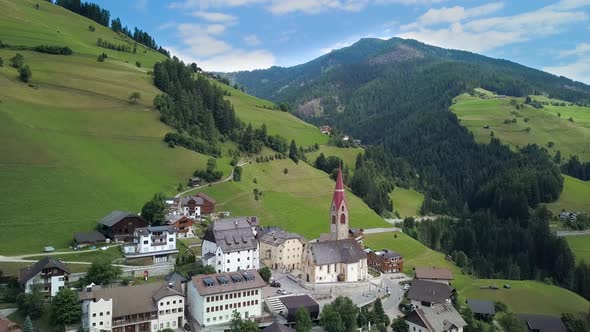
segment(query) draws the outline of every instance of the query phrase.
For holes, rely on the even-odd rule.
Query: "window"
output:
[[[239,258],[236,260],[239,262],[242,260]]]
[[[248,255],[247,260],[250,260],[250,257]]]
[[[210,322],[210,318],[207,318],[207,322],[209,323]]]
[[[173,242],[174,240],[174,238],[169,238],[169,242]]]
[[[92,317],[96,317],[96,313],[94,313],[93,312]]]
[[[228,304],[225,305],[225,310],[228,310]]]
[[[218,256],[221,256],[221,253],[218,253]]]
[[[178,312],[183,312],[183,308],[178,308]]]
[[[230,260],[228,258],[227,263],[230,263]]]
[[[102,320],[99,324],[101,327],[103,325],[103,321]]]
[[[183,300],[181,298],[179,301],[179,304],[182,304],[183,302]]]
[[[99,315],[100,316],[102,317],[103,316],[103,312],[100,312]]]
[[[92,326],[96,326],[96,323],[92,323]]]
[[[255,291],[255,295],[258,295],[258,292],[260,291],[256,290]]]
[[[106,314],[107,316],[110,315],[110,311],[107,311]]]
[[[210,307],[206,308],[206,312],[209,313],[210,312],[210,308],[208,308]]]
[[[257,300],[255,300],[255,304],[258,305],[259,301]]]
[[[170,301],[166,301],[168,302],[165,304],[170,305]]]
[[[148,243],[148,240],[144,240],[143,243],[145,245],[149,244]]]
[[[229,296],[228,294],[225,294],[225,300],[228,300]]]
[[[171,303],[176,304],[176,300],[175,300]]]

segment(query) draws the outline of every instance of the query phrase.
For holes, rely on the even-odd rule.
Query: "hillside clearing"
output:
[[[424,194],[418,192],[413,189],[407,189],[399,187],[396,187],[393,192],[389,195],[393,203],[394,210],[399,212],[399,213],[402,218],[407,217],[411,217],[419,215],[420,208],[424,199]]]
[[[563,313],[567,312],[576,314],[585,312],[590,304],[587,300],[576,294],[563,288],[534,281],[521,281],[497,279],[475,279],[463,274],[461,270],[451,262],[446,260],[443,254],[429,249],[416,240],[403,233],[365,234],[364,242],[366,246],[376,249],[387,248],[400,253],[404,258],[404,272],[413,276],[413,268],[417,266],[434,266],[452,269],[455,279],[452,285],[458,290],[462,302],[468,298],[484,299],[505,302],[515,313],[524,313],[547,314],[559,316]],[[493,285],[500,286],[499,290],[492,290],[487,287]],[[505,284],[509,284],[513,287],[509,290],[501,288]]]
[[[563,174],[564,180],[564,188],[558,200],[555,202],[547,204],[548,209],[556,215],[560,213],[564,209],[568,211],[590,212],[590,198],[590,181],[583,181]]]
[[[318,151],[311,152],[306,154],[309,163],[313,164],[319,155],[323,153],[327,159],[330,156],[336,156],[343,160],[346,165],[348,166],[351,171],[354,171],[356,162],[356,158],[359,153],[364,153],[364,149],[359,147],[360,148],[341,148],[329,145],[321,145]]]
[[[569,236],[565,237],[571,249],[575,256],[576,260],[578,263],[583,260],[587,263],[590,263],[590,235],[580,235],[578,236]]]

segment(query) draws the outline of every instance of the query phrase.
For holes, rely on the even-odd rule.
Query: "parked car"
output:
[[[409,303],[400,303],[398,307],[400,311],[404,313],[411,312],[413,309],[413,304]]]
[[[502,286],[506,289],[511,289],[511,285],[509,284],[505,284]]]
[[[404,291],[408,291],[410,288],[410,284],[408,283],[406,284],[404,284],[403,287]]]
[[[282,285],[278,282],[273,280],[273,281],[270,282],[270,287],[280,288],[281,286]]]
[[[277,291],[278,294],[283,295],[285,295],[289,293],[285,290],[281,288],[280,287]]]

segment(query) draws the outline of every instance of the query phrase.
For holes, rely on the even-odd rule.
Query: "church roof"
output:
[[[322,265],[342,263],[349,264],[358,262],[363,259],[366,259],[366,254],[364,251],[355,239],[344,239],[342,240],[329,241],[321,242],[311,243],[311,252],[316,265]]]
[[[340,169],[339,167],[336,182],[335,191],[334,189],[333,203],[336,208],[340,207],[342,202],[346,202],[345,199],[345,193],[341,167]]]

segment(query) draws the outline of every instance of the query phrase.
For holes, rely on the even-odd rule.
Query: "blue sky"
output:
[[[111,17],[120,17],[130,28],[137,26],[153,35],[157,42],[186,62],[197,62],[204,70],[213,71],[247,70],[275,65],[288,66],[303,63],[335,49],[347,46],[363,37],[390,38],[395,36],[415,39],[438,46],[467,50],[498,58],[502,58],[585,82],[590,84],[590,0],[520,0],[514,1],[442,0],[131,0],[93,0],[111,11]]]

